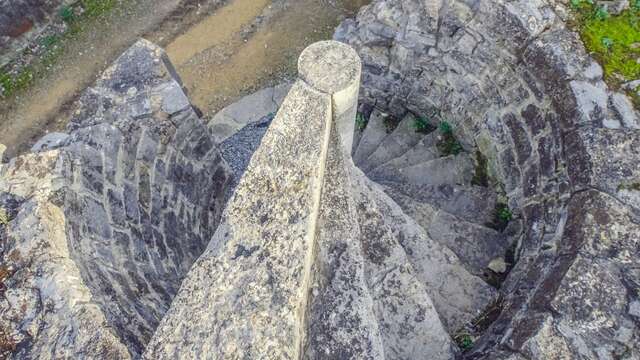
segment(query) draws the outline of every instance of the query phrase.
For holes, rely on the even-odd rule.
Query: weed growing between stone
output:
[[[441,134],[440,139],[436,145],[442,156],[456,155],[460,154],[463,150],[462,146],[457,139],[454,134],[452,125],[445,121],[441,121],[439,127],[439,129]]]
[[[368,123],[368,119],[365,118],[364,114],[358,112],[356,116],[356,121],[355,119],[356,124],[356,128],[360,131],[363,131],[366,127]]]
[[[10,64],[0,69],[0,98],[8,98],[21,91],[26,89],[37,77],[41,77],[57,60],[59,56],[62,52],[64,43],[82,31],[94,21],[114,9],[119,2],[116,0],[81,0],[76,5],[70,6],[63,6],[58,13],[59,19],[68,25],[65,33],[46,36],[40,40],[40,44],[43,50],[33,63],[16,69],[9,70]],[[32,51],[28,49],[25,51]]]
[[[419,116],[414,119],[414,128],[417,133],[428,134],[436,130],[436,127],[433,125],[431,123],[427,118],[422,116]]]
[[[614,87],[618,87],[624,83],[640,79],[640,0],[631,0],[630,8],[617,15],[610,14],[605,7],[599,6],[592,0],[570,0],[576,15],[574,27],[580,34],[586,48],[603,66],[606,80]],[[636,106],[640,106],[640,97],[637,93],[637,89],[631,89],[630,94],[636,103]]]
[[[469,333],[465,331],[462,331],[455,336],[454,335],[454,340],[458,346],[461,350],[466,351],[470,350],[473,346],[474,342],[472,337]]]
[[[510,221],[513,219],[513,214],[506,203],[498,202],[494,210],[492,222],[485,224],[488,227],[492,228],[496,230],[501,231],[505,230]]]

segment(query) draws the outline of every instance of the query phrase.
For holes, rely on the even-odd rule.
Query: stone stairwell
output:
[[[582,88],[602,80],[554,76],[538,79],[537,69],[560,75],[578,65],[594,71],[592,62],[566,62],[567,50],[581,49],[562,39],[563,25],[553,21],[553,32],[527,20],[554,21],[543,0],[477,1],[449,0],[442,3],[418,0],[376,0],[338,30],[338,38],[348,34],[351,46],[331,41],[313,44],[300,55],[299,76],[293,83],[263,90],[227,107],[206,124],[200,121],[162,50],[144,40],[133,46],[85,95],[58,149],[29,154],[0,165],[0,358],[291,359],[636,359],[640,334],[640,275],[639,118],[635,112],[622,116],[617,107],[592,108]],[[452,131],[426,129],[412,114],[428,114],[434,106],[456,126]],[[496,219],[505,201],[515,213],[509,224]],[[505,53],[511,43],[527,44],[523,58]],[[463,68],[472,62],[487,65],[477,79]],[[452,133],[461,144],[454,152],[441,145]],[[512,41],[529,32],[531,41]],[[474,44],[480,28],[485,40]]]
[[[234,170],[237,183],[218,230],[206,252],[194,266],[144,355],[148,358],[189,358],[205,352],[219,356],[232,353],[240,357],[334,359],[354,358],[429,359],[453,359],[460,351],[452,338],[496,300],[497,290],[486,282],[486,268],[493,259],[503,259],[509,243],[506,236],[482,224],[492,216],[497,196],[490,189],[469,185],[475,163],[467,153],[454,157],[439,157],[436,133],[426,134],[414,131],[412,117],[405,118],[392,132],[385,127],[383,114],[373,112],[367,128],[361,133],[354,128],[359,61],[349,48],[335,42],[321,42],[304,51],[299,62],[301,76],[286,97],[276,95],[289,89],[288,84],[259,92],[227,107],[208,124],[211,129],[222,129],[222,154]],[[403,177],[405,168],[417,168]],[[325,67],[338,67],[337,71],[326,71]],[[322,74],[331,72],[335,79]],[[279,108],[275,118],[270,114]]]
[[[492,270],[488,268],[492,261],[503,263],[511,242],[509,236],[493,228],[497,198],[495,191],[486,186],[473,185],[472,181],[476,167],[475,160],[467,151],[456,155],[444,155],[437,147],[442,135],[435,129],[426,134],[416,129],[416,117],[408,114],[393,130],[389,128],[388,116],[374,109],[367,125],[356,138],[360,141],[354,145],[353,151],[356,156],[356,163],[371,180],[382,186],[383,191],[435,241],[455,253],[470,273],[490,280]]]

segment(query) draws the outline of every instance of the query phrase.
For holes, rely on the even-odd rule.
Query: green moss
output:
[[[640,56],[640,3],[634,2],[632,7],[619,15],[610,15],[602,8],[587,0],[574,0],[572,3],[576,12],[576,22],[575,26],[579,32],[587,50],[602,64],[607,79],[616,83],[632,80],[640,79],[640,64],[638,60]]]
[[[441,121],[439,127],[441,134],[440,139],[436,145],[442,156],[456,155],[460,154],[463,150],[462,146],[459,142],[455,136],[453,132],[453,128],[447,121]]]
[[[414,119],[414,128],[417,133],[428,134],[436,130],[436,127],[433,125],[431,123],[426,117],[422,116],[419,116]]]

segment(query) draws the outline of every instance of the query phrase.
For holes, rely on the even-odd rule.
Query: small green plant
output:
[[[60,36],[56,35],[50,35],[45,37],[40,41],[41,45],[47,49],[49,49],[56,45],[60,40]]]
[[[609,18],[609,14],[607,8],[603,6],[601,6],[597,8],[595,12],[595,18],[601,21],[603,21]]]
[[[504,222],[508,222],[513,219],[511,218],[513,217],[512,213],[506,204],[498,204],[497,209],[497,215],[498,219]]]
[[[611,38],[607,37],[603,37],[602,40],[602,45],[609,51],[610,51],[614,43],[614,42]]]
[[[456,155],[460,154],[463,150],[462,146],[456,138],[454,134],[452,125],[445,121],[441,121],[439,125],[439,129],[441,133],[440,139],[436,145],[442,156]]]
[[[74,21],[75,19],[75,14],[73,8],[70,6],[63,6],[59,11],[59,15],[64,22],[66,23],[70,23]]]
[[[493,219],[485,225],[496,230],[501,231],[505,230],[510,221],[513,219],[513,215],[507,204],[502,202],[497,202],[493,214]]]
[[[368,123],[368,120],[363,116],[365,115],[359,112],[358,112],[356,116],[356,121],[355,119],[356,124],[356,128],[361,131],[363,131],[366,127]]]
[[[464,330],[454,336],[454,340],[457,344],[460,349],[464,351],[468,351],[469,350],[473,347],[474,343],[472,336],[467,332]]]
[[[0,225],[8,226],[9,222],[10,221],[6,211],[4,208],[0,208]]]
[[[427,118],[423,116],[419,116],[414,119],[414,128],[417,133],[421,133],[426,134],[430,133],[435,130],[435,126],[433,126]]]

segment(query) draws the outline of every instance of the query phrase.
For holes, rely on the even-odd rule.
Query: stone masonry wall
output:
[[[479,149],[489,160],[489,173],[508,196],[510,207],[523,222],[517,254],[518,261],[500,290],[504,299],[496,306],[501,314],[476,342],[468,358],[521,358],[545,359],[553,353],[572,358],[573,354],[596,359],[628,353],[637,356],[637,349],[627,347],[640,339],[637,310],[640,279],[636,271],[621,272],[621,264],[638,268],[638,189],[640,155],[635,145],[640,137],[638,114],[624,95],[609,90],[604,82],[601,67],[587,56],[578,38],[567,29],[546,1],[499,1],[473,0],[407,1],[385,0],[375,2],[361,10],[356,20],[345,20],[334,37],[355,47],[364,62],[362,102],[401,117],[407,110],[422,116],[438,108],[453,125],[467,150]],[[617,296],[615,306],[594,292],[594,287]],[[600,233],[596,230],[608,224],[617,230],[613,233]],[[625,222],[599,212],[618,214]]]
[[[229,175],[229,171],[204,123],[189,103],[178,78],[163,50],[142,39],[123,54],[81,98],[68,128],[69,134],[56,150],[45,149],[44,155],[60,151],[60,171],[56,172],[63,182],[57,195],[64,240],[69,252],[62,257],[74,268],[76,278],[68,281],[83,290],[84,296],[89,298],[96,315],[102,318],[118,347],[134,358],[139,357],[176,293],[187,271],[204,250],[218,225]],[[40,339],[48,335],[31,335],[31,342],[17,342],[14,358],[37,350],[31,343],[69,342],[69,349],[60,349],[75,358],[76,345],[94,335],[79,328],[73,337],[60,335],[58,339]],[[66,300],[72,304],[69,319],[59,318],[44,323],[49,329],[64,328],[76,318],[74,310],[82,307],[72,295],[55,292],[53,307]],[[16,325],[6,337],[19,340],[18,334],[28,330]],[[30,275],[47,287],[45,273]],[[89,351],[89,357],[111,358],[103,353]],[[52,352],[43,344],[36,353],[43,354]],[[25,224],[20,222],[13,227],[18,233]],[[100,337],[107,330],[99,329],[95,331]]]

